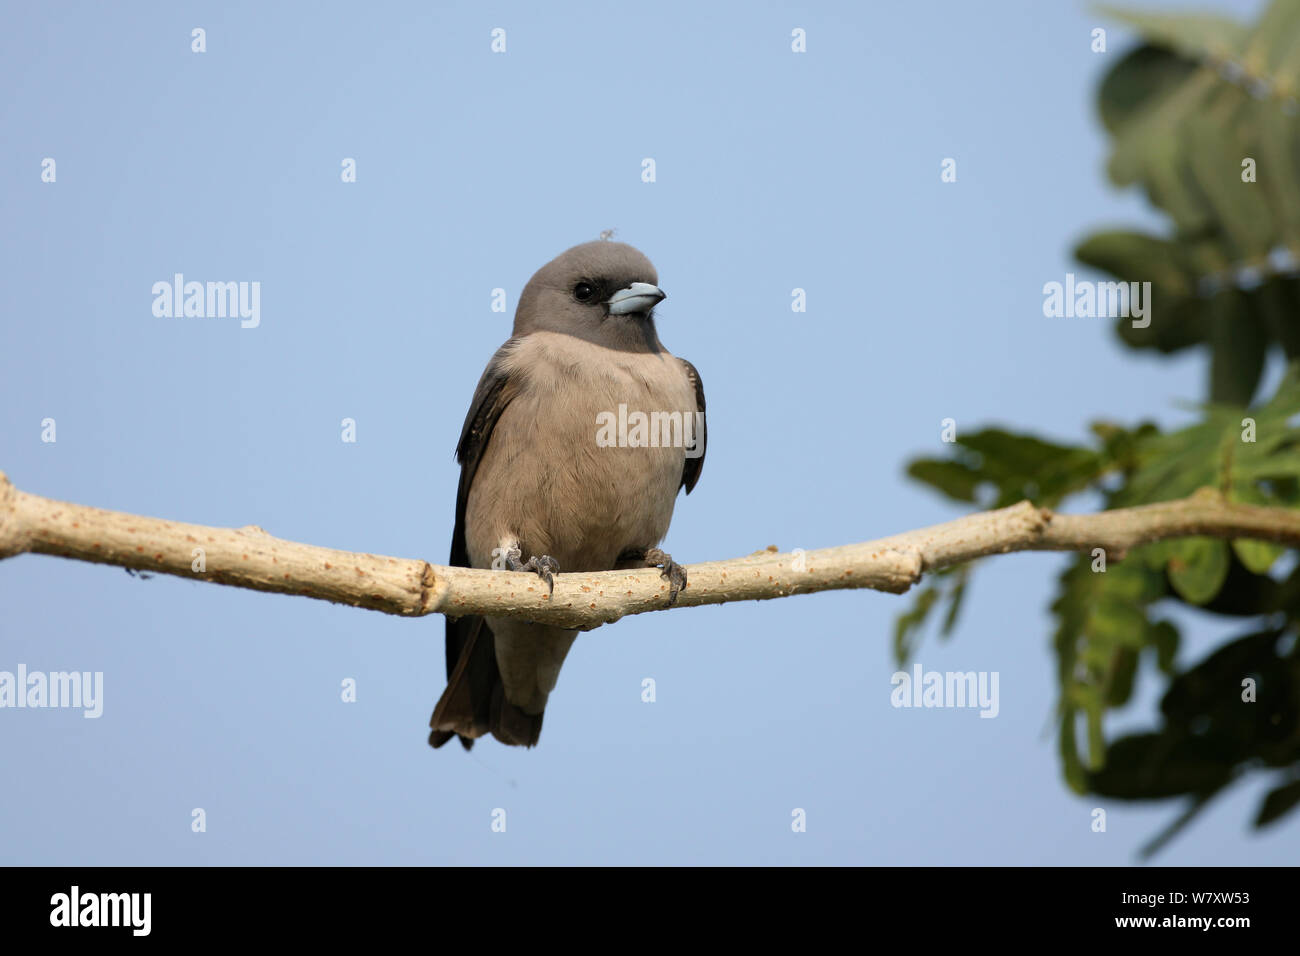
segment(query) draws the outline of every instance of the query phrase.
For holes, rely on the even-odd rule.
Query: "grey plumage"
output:
[[[597,415],[625,408],[645,412],[704,413],[703,389],[694,366],[671,355],[658,340],[652,307],[663,298],[653,266],[640,252],[622,243],[598,241],[572,247],[538,271],[521,293],[511,338],[493,355],[476,390],[456,451],[461,470],[450,564],[471,567],[503,567],[502,560],[554,559],[561,573],[647,566],[647,554],[678,576],[682,571],[656,548],[668,530],[678,489],[693,489],[703,466],[704,433],[690,458],[683,447],[602,447],[597,441]],[[447,620],[448,685],[433,714],[429,741],[435,748],[457,735],[465,747],[488,732],[509,745],[536,745],[547,699],[577,632],[511,619],[469,617]]]

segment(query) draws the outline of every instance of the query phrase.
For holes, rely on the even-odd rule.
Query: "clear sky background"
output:
[[[292,541],[444,562],[458,476],[452,453],[479,372],[509,331],[517,295],[535,268],[608,227],[653,259],[669,298],[658,311],[662,341],[699,367],[708,393],[710,453],[697,491],[680,501],[665,547],[684,562],[860,541],[949,519],[962,512],[902,476],[909,457],[939,453],[942,418],[968,429],[996,423],[1075,441],[1092,419],[1188,421],[1178,403],[1204,396],[1203,356],[1161,360],[1122,351],[1107,320],[1043,318],[1041,287],[1073,270],[1072,243],[1101,226],[1160,224],[1140,195],[1109,188],[1094,89],[1132,40],[1079,4],[1024,3],[543,4],[4,3],[0,50],[0,466],[22,490],[84,504],[211,525],[257,525]],[[0,669],[103,671],[103,717],[66,710],[0,710],[0,862],[35,864],[674,864],[1122,864],[1180,809],[1074,797],[1062,784],[1051,719],[1056,690],[1048,605],[1064,556],[1029,553],[981,563],[956,637],[920,647],[925,669],[1000,672],[1000,715],[890,707],[892,622],[911,599],[857,591],[641,615],[578,638],[551,700],[539,749],[426,747],[427,717],[444,684],[442,618],[416,620],[35,555],[0,562]],[[1232,790],[1156,859],[1166,864],[1293,864],[1300,844],[1300,814],[1260,837],[1247,827],[1264,788],[1257,779]],[[151,286],[179,271],[189,279],[261,281],[261,321],[155,318]],[[1199,659],[1232,625],[1188,614],[1181,662]],[[1159,684],[1147,676],[1111,732],[1152,722]],[[1095,25],[1111,26],[1109,54],[1089,50]],[[507,289],[510,315],[490,311],[493,288]],[[1248,17],[1260,4],[1220,2],[1215,9]],[[944,157],[958,159],[958,182],[939,182]],[[1108,832],[1091,832],[1092,807],[1108,809]],[[791,313],[792,288],[807,289],[807,314]],[[790,52],[792,28],[807,30],[807,54]],[[356,158],[357,183],[340,182],[342,158]],[[207,53],[191,53],[191,28],[206,29]],[[507,30],[507,53],[490,52],[492,28]],[[42,158],[57,160],[57,183],[40,182]],[[341,442],[341,419],[357,420],[357,443]],[[657,160],[657,183],[641,182],[642,158]],[[343,679],[357,680],[357,703],[340,701]],[[807,811],[807,833],[791,832],[792,809]],[[40,441],[45,417],[57,420],[57,443]],[[507,832],[491,832],[493,808],[506,809]],[[657,702],[641,702],[644,677],[656,679]],[[207,832],[191,832],[192,809],[205,809]]]

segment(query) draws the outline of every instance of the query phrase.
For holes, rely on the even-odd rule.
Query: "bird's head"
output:
[[[537,271],[521,293],[513,328],[516,336],[543,330],[570,334],[607,347],[629,351],[658,351],[660,347],[654,327],[654,307],[666,297],[658,285],[657,272],[648,259],[635,248],[619,242],[593,241],[570,248]]]

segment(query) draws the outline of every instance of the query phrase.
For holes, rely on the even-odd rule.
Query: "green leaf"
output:
[[[1132,650],[1137,650],[1144,646],[1147,635],[1147,620],[1145,607],[1133,602],[1114,595],[1107,594],[1096,603],[1088,622],[1088,633],[1091,640],[1102,644],[1099,661],[1106,662],[1115,648],[1123,647]]]
[[[1138,654],[1132,650],[1122,648],[1115,653],[1107,688],[1106,705],[1112,708],[1124,705],[1131,696],[1139,658]]]
[[[1294,450],[1262,458],[1251,455],[1249,460],[1239,460],[1233,472],[1238,482],[1268,478],[1294,478],[1300,476],[1300,450]],[[1242,494],[1238,494],[1241,500],[1261,504],[1274,505],[1279,503],[1261,495],[1261,500],[1255,501]],[[1241,485],[1234,485],[1234,494],[1243,490]]]
[[[1087,787],[1087,772],[1084,768],[1077,751],[1076,728],[1077,711],[1071,707],[1066,707],[1062,714],[1058,742],[1058,750],[1062,759],[1063,773],[1067,784],[1075,793],[1083,794]]]
[[[1273,121],[1275,109],[1270,103],[1263,107],[1241,86],[1224,84],[1213,102],[1214,112],[1200,116],[1200,121],[1187,123],[1185,129],[1187,149],[1183,158],[1202,193],[1202,201],[1222,231],[1224,244],[1235,263],[1266,255],[1279,240],[1279,224],[1259,183],[1242,182],[1242,164],[1242,146],[1259,142],[1258,130],[1265,121]],[[1260,107],[1267,109],[1267,117],[1257,114]]]
[[[1175,541],[1167,568],[1171,584],[1181,597],[1190,603],[1198,605],[1205,604],[1217,595],[1228,573],[1229,564],[1227,547],[1223,541],[1205,537],[1194,537]]]
[[[1212,792],[1222,787],[1230,778],[1230,768],[1212,755],[1202,753],[1195,740],[1188,738],[1173,738],[1165,734],[1148,733],[1122,737],[1110,745],[1103,768],[1089,774],[1087,784],[1089,792],[1122,799],[1149,800]]]
[[[1180,640],[1179,632],[1173,624],[1167,621],[1159,621],[1153,625],[1149,634],[1149,642],[1157,651],[1157,666],[1163,673],[1173,675],[1175,668],[1175,662]]]
[[[1300,803],[1300,779],[1276,788],[1267,794],[1261,804],[1254,822],[1255,828],[1260,828],[1275,822]]]
[[[1245,293],[1232,289],[1223,291],[1212,299],[1212,356],[1210,397],[1213,402],[1246,406],[1252,398],[1262,375],[1268,342],[1267,332],[1255,311],[1251,309]]]
[[[972,565],[966,564],[959,567],[954,575],[954,583],[949,590],[949,606],[941,630],[941,636],[946,639],[951,635],[955,628],[960,609],[963,602]]]
[[[1095,7],[1097,13],[1136,28],[1146,40],[1194,61],[1207,56],[1222,59],[1236,56],[1245,45],[1248,30],[1238,22],[1210,14],[1165,14],[1136,11],[1108,5]]]
[[[1104,765],[1106,760],[1106,744],[1102,724],[1105,707],[1104,701],[1099,697],[1089,701],[1089,705],[1086,711],[1089,747],[1087,770],[1092,771],[1100,770]]]
[[[1285,547],[1269,542],[1245,539],[1235,539],[1231,543],[1234,552],[1243,565],[1254,574],[1266,574],[1277,560],[1286,551]]]
[[[1271,542],[1249,539],[1236,539],[1231,542],[1232,549],[1243,565],[1254,574],[1266,574],[1276,561],[1286,550],[1285,546]],[[1256,485],[1240,480],[1242,469],[1238,469],[1233,473],[1237,479],[1233,485],[1233,497],[1244,503],[1255,505],[1277,505],[1269,496],[1260,491]],[[1276,462],[1287,457],[1294,457],[1297,467],[1300,467],[1300,453],[1295,453],[1290,456],[1280,456],[1271,460]],[[1265,467],[1264,471],[1275,475],[1279,472]],[[1282,473],[1287,473],[1288,469],[1283,467]]]
[[[1076,246],[1075,256],[1079,261],[1105,271],[1123,281],[1150,281],[1161,292],[1162,306],[1164,296],[1183,298],[1196,293],[1193,263],[1187,259],[1184,247],[1176,242],[1137,232],[1115,230],[1095,233]]]
[[[1165,95],[1185,82],[1198,69],[1194,62],[1167,49],[1153,45],[1144,45],[1136,48],[1122,58],[1103,79],[1098,95],[1099,112],[1104,126],[1112,133],[1118,131],[1154,99]]]
[[[923,627],[925,621],[940,595],[939,589],[933,584],[921,590],[916,597],[911,610],[901,615],[896,619],[894,637],[894,652],[896,661],[900,665],[905,664],[910,656],[915,638]]]
[[[975,492],[983,480],[979,472],[963,464],[950,460],[928,459],[919,459],[911,462],[907,468],[907,473],[910,477],[929,485],[957,501],[975,502]]]

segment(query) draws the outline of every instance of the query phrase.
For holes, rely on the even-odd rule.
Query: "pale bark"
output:
[[[454,568],[424,561],[334,550],[277,539],[254,525],[236,529],[187,524],[55,501],[19,491],[0,472],[0,559],[23,553],[47,554],[259,590],[299,595],[406,616],[480,614],[521,617],[545,623],[589,629],[625,616],[668,607],[668,583],[656,569],[557,574],[553,593],[532,573]],[[690,586],[678,595],[677,607],[774,598],[833,589],[866,588],[901,594],[926,573],[996,553],[1031,550],[1068,551],[1103,549],[1110,561],[1142,543],[1187,536],[1258,539],[1300,547],[1300,511],[1229,503],[1209,489],[1182,500],[1086,515],[1057,514],[1026,502],[869,542],[802,552],[779,553],[773,548],[732,560],[686,565]]]

